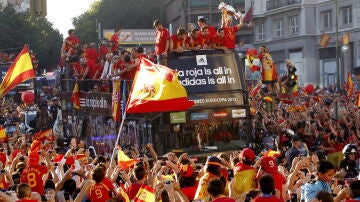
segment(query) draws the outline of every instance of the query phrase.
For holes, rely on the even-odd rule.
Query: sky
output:
[[[63,33],[63,37],[67,37],[68,36],[67,31],[72,28],[75,28],[72,24],[72,18],[80,16],[83,13],[90,8],[90,5],[96,0],[48,0],[47,3],[47,18],[49,22],[53,23],[53,27],[59,30],[62,35]]]

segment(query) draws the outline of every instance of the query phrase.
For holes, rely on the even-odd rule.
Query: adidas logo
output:
[[[206,55],[196,55],[196,59],[198,67],[200,65],[208,65],[207,60],[207,59]]]

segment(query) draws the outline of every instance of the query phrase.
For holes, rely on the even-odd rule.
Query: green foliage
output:
[[[0,52],[15,53],[19,53],[22,48],[23,48],[24,44],[28,44],[30,49],[35,52],[39,61],[39,69],[48,69],[56,67],[59,61],[61,45],[63,40],[58,30],[54,30],[51,23],[45,18],[31,18],[28,13],[16,13],[12,7],[7,7],[2,11],[0,11],[0,25],[1,29],[0,36]]]
[[[164,19],[165,0],[101,0],[94,3],[88,11],[73,20],[77,35],[82,42],[95,42],[98,38],[96,22],[100,22],[103,29],[113,29],[117,28],[128,29],[151,29],[153,20],[156,19]]]

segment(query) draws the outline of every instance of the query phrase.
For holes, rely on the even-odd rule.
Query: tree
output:
[[[73,23],[75,27],[77,34],[81,41],[88,42],[94,42],[98,37],[96,26],[96,22],[100,22],[103,29],[113,29],[117,28],[130,29],[151,29],[153,20],[158,19],[164,19],[165,0],[102,0],[94,3],[88,11],[81,15],[77,18],[73,19]]]
[[[0,52],[13,53],[18,54],[25,44],[28,44],[30,49],[35,52],[39,61],[39,69],[50,69],[56,67],[59,61],[60,52],[62,41],[62,37],[58,30],[54,30],[51,23],[45,18],[33,18],[29,16],[29,13],[17,13],[11,6],[7,6],[3,11],[0,11],[0,27],[2,27],[2,31],[0,33]]]

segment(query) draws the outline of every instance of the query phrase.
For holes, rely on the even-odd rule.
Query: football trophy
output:
[[[219,10],[225,10],[227,14],[228,14],[235,17],[236,19],[240,19],[242,14],[241,13],[240,11],[237,11],[237,13],[234,7],[223,2],[221,2],[218,7]]]

